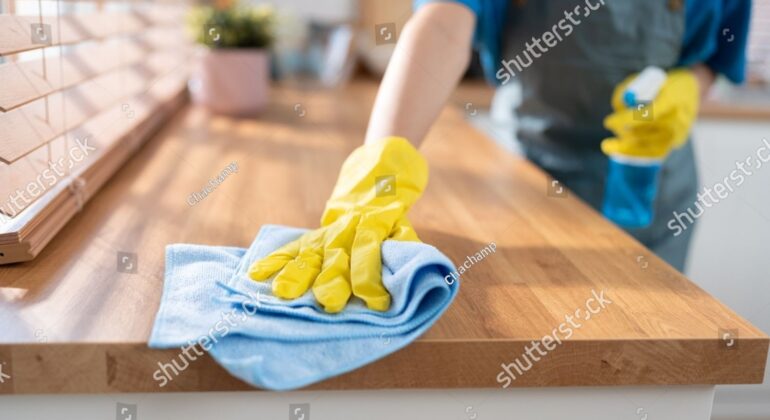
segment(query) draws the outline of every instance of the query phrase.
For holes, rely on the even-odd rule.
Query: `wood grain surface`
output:
[[[436,246],[458,264],[494,241],[497,250],[464,272],[458,297],[440,321],[415,343],[371,365],[313,386],[318,389],[500,387],[500,370],[521,356],[533,340],[540,340],[565,322],[565,316],[584,308],[595,291],[613,302],[587,319],[579,318],[581,326],[514,380],[509,386],[761,383],[768,351],[768,337],[571,195],[548,195],[549,178],[533,165],[502,150],[466,122],[463,104],[472,101],[480,107],[483,91],[460,88],[421,148],[430,165],[430,181],[424,196],[409,213],[421,240]],[[269,111],[255,120],[212,116],[195,106],[183,110],[104,187],[34,261],[0,268],[0,364],[11,378],[0,384],[0,393],[133,392],[231,390],[250,388],[229,375],[207,356],[197,360],[163,389],[151,376],[159,365],[179,356],[178,350],[149,350],[146,344],[159,303],[163,278],[164,246],[175,242],[247,247],[263,223],[309,227],[316,226],[343,159],[362,141],[376,85],[360,80],[343,90],[325,91],[277,88]],[[203,200],[191,207],[186,200],[234,160],[240,169]],[[118,252],[137,253],[139,266],[136,274],[117,272]]]

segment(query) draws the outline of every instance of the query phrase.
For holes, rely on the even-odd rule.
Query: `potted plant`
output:
[[[274,13],[270,7],[264,6],[253,7],[227,1],[220,1],[214,6],[198,6],[192,9],[188,18],[188,25],[196,41],[206,47],[199,62],[190,84],[190,90],[194,102],[203,104],[215,112],[241,116],[252,115],[264,109],[268,102],[270,83],[270,60],[269,49],[273,41]]]

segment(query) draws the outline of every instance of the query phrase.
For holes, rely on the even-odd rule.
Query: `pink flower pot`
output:
[[[270,60],[268,51],[263,49],[207,49],[200,59],[190,84],[191,95],[194,103],[203,105],[216,113],[238,116],[247,116],[256,114],[264,110],[268,102],[270,86]]]

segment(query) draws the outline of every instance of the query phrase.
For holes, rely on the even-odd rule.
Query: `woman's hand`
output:
[[[427,163],[417,150],[404,138],[390,137],[359,147],[348,158],[343,165],[336,185],[322,217],[320,228],[308,232],[264,258],[252,264],[249,270],[250,278],[259,281],[266,280],[277,273],[272,284],[273,294],[286,299],[295,299],[311,288],[317,300],[327,312],[340,312],[352,295],[361,298],[371,310],[386,311],[390,305],[390,296],[382,284],[381,273],[381,244],[386,239],[413,241],[419,240],[405,215],[408,209],[421,195],[427,183],[428,173]]]
[[[627,107],[623,100],[623,95],[628,85],[636,75],[632,75],[617,87],[613,93],[612,104],[614,112],[604,120],[604,126],[615,134],[614,138],[605,139],[601,146],[604,153],[608,155],[661,159],[666,157],[673,149],[680,147],[687,141],[693,122],[697,116],[700,100],[700,83],[690,69],[676,69],[668,72],[665,83],[647,111],[652,113],[650,118],[637,118],[638,110]]]

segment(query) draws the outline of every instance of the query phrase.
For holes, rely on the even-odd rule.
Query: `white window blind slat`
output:
[[[131,13],[109,12],[94,13],[85,15],[76,14],[63,16],[48,15],[38,16],[22,16],[6,14],[0,14],[0,55],[4,55],[52,46],[82,42],[94,39],[100,39],[120,34],[135,33],[155,25],[179,23],[183,21],[183,14],[178,10],[160,5],[133,9]]]
[[[182,28],[187,5],[184,1],[122,0],[118,1],[78,0],[0,0],[0,264],[32,259],[98,189],[183,100],[193,49]],[[65,161],[66,171],[52,175],[51,163]],[[42,24],[45,42],[35,38]],[[90,153],[84,156],[79,144],[88,144]],[[73,149],[79,159],[73,163]]]
[[[145,33],[113,40],[97,41],[74,47],[64,54],[21,62],[10,62],[0,65],[0,79],[7,88],[0,91],[0,111],[7,112],[20,106],[64,88],[70,87],[113,69],[137,63],[144,58],[149,50],[157,51],[185,45],[185,36],[179,28],[155,28]]]
[[[128,67],[111,71],[61,92],[57,92],[16,109],[0,115],[0,162],[12,163],[61,134],[66,130],[74,128],[81,124],[94,114],[124,97],[136,94],[151,84],[154,78],[173,70],[175,66],[182,65],[183,52],[163,51],[143,58],[141,62]],[[64,119],[59,115],[52,116],[50,110],[58,110],[66,108]]]

